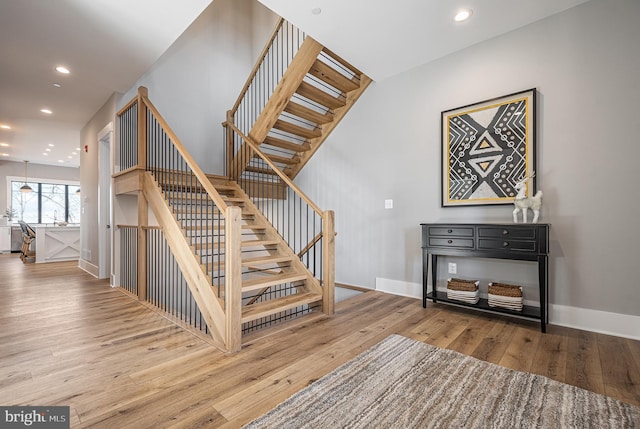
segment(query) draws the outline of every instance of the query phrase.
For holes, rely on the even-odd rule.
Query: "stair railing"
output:
[[[227,129],[225,135],[233,139],[228,143],[240,159],[233,166],[248,165],[240,171],[232,171],[228,173],[231,177],[235,177],[237,182],[257,207],[294,251],[323,288],[323,312],[333,314],[335,271],[335,255],[334,242],[335,238],[334,215],[333,211],[323,211],[306,195],[261,151],[256,143],[231,122],[229,120],[222,125]]]
[[[199,258],[200,266],[211,287],[220,307],[226,313],[223,320],[214,314],[208,314],[207,323],[211,324],[213,320],[221,321],[225,326],[210,327],[210,331],[224,338],[213,338],[223,342],[226,349],[232,351],[240,348],[241,264],[240,246],[234,238],[240,234],[240,209],[226,204],[222,197],[148,98],[147,89],[141,86],[135,99],[118,112],[121,141],[120,146],[119,163],[121,171],[129,169],[143,169],[151,174],[153,186],[160,190],[173,218],[177,222],[195,257]],[[138,244],[138,256],[147,249],[146,234],[140,233]],[[138,271],[144,270],[146,254],[138,261]],[[192,281],[201,277],[203,273],[191,272],[188,277]],[[146,196],[139,194],[139,220],[147,215],[140,213],[140,200]],[[147,280],[138,278],[138,286],[145,284]],[[146,300],[146,291],[138,296]],[[170,239],[181,239],[173,234]],[[200,301],[201,306],[209,305]],[[130,128],[137,127],[135,131]],[[146,209],[145,203],[142,210]]]
[[[265,105],[301,46],[306,34],[284,19],[280,19],[251,72],[236,102],[231,110],[232,121],[245,135],[249,135],[250,129],[255,123]]]

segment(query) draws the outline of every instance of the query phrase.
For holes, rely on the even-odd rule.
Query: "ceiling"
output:
[[[0,0],[0,125],[10,125],[10,130],[0,128],[0,160],[22,161],[71,167],[79,167],[80,130],[102,106],[114,92],[126,92],[212,1],[210,0],[40,0]],[[72,72],[64,76],[54,69],[62,64]],[[39,112],[45,107],[53,112],[49,115]]]
[[[580,4],[589,0],[350,0],[258,0],[263,4],[293,23],[375,80],[379,81],[454,52],[513,30]],[[454,13],[464,8],[473,10],[471,16],[466,22],[453,22]]]
[[[0,160],[20,161],[75,167],[79,166],[78,148],[81,129],[114,92],[126,92],[213,0],[0,0],[0,123],[11,126],[10,130],[0,128]],[[580,4],[588,0],[400,0],[395,2],[379,0],[258,0],[276,13],[286,18],[378,81]],[[472,8],[473,12],[469,21],[457,23],[452,19],[455,12],[462,7]],[[57,65],[65,65],[72,73],[63,76],[55,71]],[[50,115],[40,113],[42,107],[54,112]]]

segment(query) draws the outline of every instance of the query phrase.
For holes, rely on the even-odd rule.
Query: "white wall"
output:
[[[551,223],[550,300],[553,305],[640,316],[638,281],[640,277],[637,245],[640,241],[640,227],[637,220],[640,209],[636,177],[640,146],[634,127],[638,122],[640,59],[638,54],[640,2],[633,0],[593,1],[475,46],[371,86],[299,176],[298,183],[320,207],[336,211],[336,281],[373,288],[377,278],[420,284],[422,273],[419,223],[451,219],[463,221],[500,220],[510,223],[512,206],[440,208],[440,111],[535,87],[539,89],[538,106],[538,187],[544,191],[541,222]],[[533,295],[537,284],[535,265],[457,258],[459,275],[523,283]],[[384,210],[384,199],[394,199],[394,209]],[[440,282],[447,276],[441,263]]]

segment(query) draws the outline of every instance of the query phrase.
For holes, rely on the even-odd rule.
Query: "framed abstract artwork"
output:
[[[517,193],[514,187],[519,180],[535,171],[536,149],[536,88],[441,112],[442,166],[442,207],[456,206],[512,204]],[[536,183],[535,178],[528,185],[526,196],[531,196],[535,193]]]

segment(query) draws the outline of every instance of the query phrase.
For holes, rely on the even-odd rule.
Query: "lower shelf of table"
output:
[[[475,309],[481,311],[518,317],[531,320],[541,320],[541,314],[540,307],[530,306],[524,305],[522,311],[516,311],[503,308],[489,306],[487,299],[481,298],[477,304],[473,304],[455,300],[448,299],[446,296],[446,292],[436,292],[435,301],[458,306]],[[426,299],[434,300],[433,292],[426,294]]]

